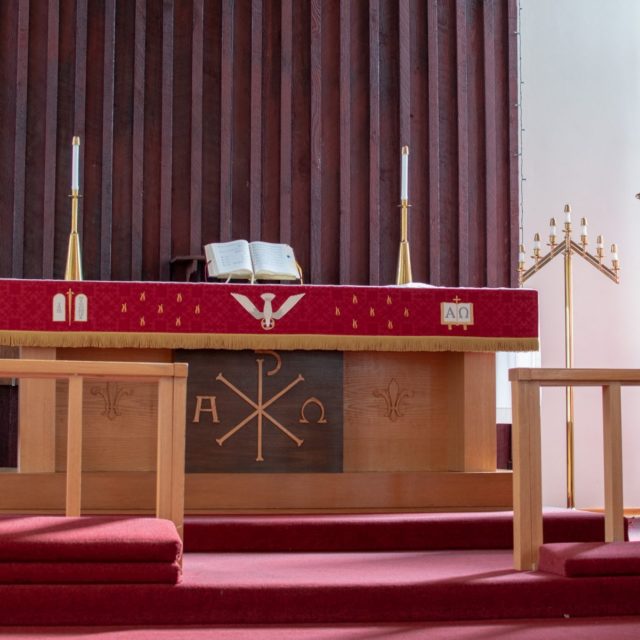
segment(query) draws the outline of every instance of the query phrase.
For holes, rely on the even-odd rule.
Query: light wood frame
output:
[[[158,386],[156,496],[156,516],[172,520],[181,535],[184,515],[184,473],[186,390],[188,367],[185,363],[160,363],[6,359],[0,359],[0,377],[35,379],[60,379],[68,381],[67,458],[65,509],[66,516],[81,515],[82,459],[83,387],[85,379],[93,379],[121,381],[156,382]]]
[[[568,369],[520,368],[510,370],[509,377],[512,384],[513,426],[513,479],[514,537],[514,567],[519,570],[536,570],[538,562],[539,547],[543,542],[542,513],[540,403],[540,387],[597,386],[602,387],[603,401],[604,482],[605,496],[605,542],[624,541],[621,408],[621,387],[640,385],[640,370],[622,369]]]

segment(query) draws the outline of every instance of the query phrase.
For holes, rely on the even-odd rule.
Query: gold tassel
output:
[[[176,333],[59,332],[0,331],[0,345],[15,346],[64,347],[200,349],[215,349],[230,350],[255,349],[374,351],[444,351],[467,352],[517,351],[536,351],[539,347],[538,338],[510,338],[443,336],[365,336],[319,335],[211,334]]]

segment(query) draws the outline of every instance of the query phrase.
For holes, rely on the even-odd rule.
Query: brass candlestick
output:
[[[567,368],[573,368],[573,316],[572,255],[577,254],[617,284],[620,280],[619,275],[620,266],[616,244],[611,245],[611,268],[604,264],[605,253],[603,235],[597,235],[596,254],[591,254],[588,250],[587,219],[582,217],[581,226],[580,243],[575,242],[571,237],[572,230],[570,213],[572,208],[565,204],[564,240],[558,243],[556,233],[556,222],[554,218],[550,219],[549,250],[545,255],[541,255],[540,236],[537,232],[534,237],[533,259],[535,264],[525,270],[526,251],[524,245],[520,245],[518,268],[520,286],[525,283],[529,278],[560,254],[564,256],[565,339],[565,364]],[[567,508],[574,508],[574,404],[573,387],[567,387],[565,399],[566,419],[566,463],[567,485]]]
[[[80,138],[74,135],[72,142],[73,155],[72,164],[72,188],[70,196],[71,198],[71,230],[68,245],[67,259],[65,271],[65,280],[82,280],[82,266],[79,237],[78,232],[78,211],[79,189],[79,154]]]
[[[396,285],[407,284],[412,282],[412,277],[409,245],[408,238],[408,207],[410,206],[407,199],[401,199],[401,238],[399,247],[399,251],[397,272]]]
[[[83,280],[81,255],[78,231],[78,201],[79,197],[78,190],[74,189],[70,195],[72,204],[71,225],[71,230],[68,243],[67,261],[65,271],[65,280]]]

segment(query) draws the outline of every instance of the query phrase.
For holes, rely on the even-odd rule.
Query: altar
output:
[[[0,320],[0,344],[20,347],[21,357],[170,362],[189,363],[185,505],[186,513],[435,510],[511,508],[512,499],[511,473],[496,471],[495,352],[538,349],[537,292],[523,289],[269,285],[190,283],[0,280],[6,312]],[[146,512],[152,510],[155,472],[155,409],[152,391],[144,384],[116,385],[88,384],[84,399],[85,434],[83,456],[84,512]],[[57,512],[63,505],[66,408],[62,384],[30,379],[20,386],[19,470],[0,474],[4,511]]]

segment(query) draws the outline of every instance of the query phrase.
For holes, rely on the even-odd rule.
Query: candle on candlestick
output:
[[[565,216],[565,223],[570,223],[571,221],[571,208],[569,204],[566,204],[564,208]]]
[[[74,136],[72,140],[72,186],[71,184],[72,191],[76,192],[79,191],[79,151],[80,139],[78,136]]]
[[[402,147],[401,166],[401,200],[405,201],[408,200],[408,163],[409,147],[405,145]]]
[[[618,251],[617,246],[616,244],[612,244],[611,247],[611,256],[612,260],[618,260]]]

